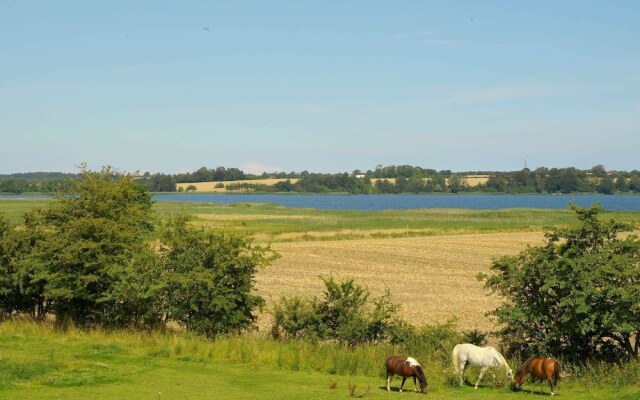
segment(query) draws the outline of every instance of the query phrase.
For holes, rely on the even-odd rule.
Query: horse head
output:
[[[533,357],[531,357],[522,364],[515,376],[514,383],[514,389],[519,390],[528,374],[528,369],[530,364]]]
[[[428,385],[427,379],[421,366],[417,365],[418,366],[414,366],[414,371],[415,369],[417,379],[419,382],[421,393],[426,394]]]
[[[513,372],[508,366],[506,369],[506,377],[508,380],[513,382],[514,381],[514,377]]]

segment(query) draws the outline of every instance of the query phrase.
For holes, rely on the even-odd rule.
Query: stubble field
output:
[[[257,276],[257,291],[270,303],[285,295],[320,295],[324,284],[318,277],[332,275],[337,278],[352,278],[368,287],[374,296],[381,295],[387,287],[391,292],[393,301],[402,305],[402,313],[406,320],[416,325],[441,323],[455,317],[458,327],[465,330],[475,328],[485,331],[491,330],[496,326],[484,313],[499,306],[500,300],[496,295],[490,296],[475,276],[480,272],[488,272],[493,258],[506,254],[515,254],[528,246],[542,243],[543,235],[540,231],[512,233],[468,234],[401,238],[288,242],[272,244],[282,257],[272,265],[260,271]],[[260,329],[268,327],[268,315],[261,315]]]

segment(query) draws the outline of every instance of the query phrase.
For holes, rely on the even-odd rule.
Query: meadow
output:
[[[283,256],[257,274],[256,290],[267,300],[267,307],[283,295],[315,295],[322,290],[321,274],[353,279],[368,287],[374,296],[390,288],[393,301],[402,305],[403,318],[416,325],[443,323],[455,317],[458,329],[479,329],[487,333],[496,327],[484,313],[498,305],[500,300],[487,294],[475,277],[476,273],[488,271],[492,259],[504,254],[515,254],[530,245],[542,243],[544,226],[573,224],[575,216],[571,211],[517,209],[493,211],[452,210],[422,210],[369,212],[293,209],[267,204],[245,204],[225,205],[185,203],[155,203],[158,218],[163,220],[180,215],[190,215],[193,223],[209,230],[241,232],[252,235],[258,243],[269,244]],[[277,342],[268,338],[269,318],[265,309],[260,318],[258,331],[242,337],[209,340],[184,333],[84,330],[71,328],[65,331],[55,330],[50,322],[6,321],[0,324],[0,398],[14,399],[87,398],[207,399],[212,398],[310,398],[331,399],[361,396],[368,398],[397,398],[398,393],[386,393],[382,367],[386,355],[401,350],[389,345],[366,346],[350,349],[330,343]],[[562,381],[558,388],[560,395],[580,399],[598,398],[639,399],[639,364],[629,364],[610,373],[604,371],[605,366],[595,365]],[[488,379],[478,391],[468,386],[460,388],[453,383],[447,352],[423,349],[414,354],[425,366],[430,385],[429,398],[445,399],[454,398],[519,398],[539,386],[525,385],[523,392],[513,393],[504,381]],[[46,204],[47,200],[1,200],[0,209],[12,223],[20,223],[22,214],[29,209]],[[640,220],[640,212],[607,212],[604,216],[635,223]],[[392,381],[392,388],[398,388],[400,379]],[[468,378],[472,380],[477,372],[472,370]],[[412,382],[405,388],[413,390]]]
[[[395,352],[390,345],[366,346],[350,349],[329,343],[316,345],[302,342],[279,342],[255,336],[221,338],[214,341],[186,334],[124,331],[81,330],[70,327],[65,331],[55,330],[50,322],[6,321],[0,324],[0,399],[150,399],[343,399],[357,397],[380,399],[421,396],[414,393],[412,383],[408,382],[402,395],[396,393],[401,380],[397,377],[392,380],[392,393],[386,392],[383,365],[386,355]],[[475,390],[469,385],[459,387],[453,378],[451,368],[445,362],[419,354],[429,382],[428,398],[441,399],[531,399],[530,393],[540,394],[540,386],[527,383],[520,392],[513,392],[497,370],[495,380],[488,373],[480,388]],[[561,380],[558,386],[559,396],[577,399],[640,399],[637,377],[640,369],[636,363],[623,368],[612,367],[613,371],[603,371],[596,367],[584,372],[580,378],[570,377]],[[470,380],[477,378],[477,371],[471,368],[467,374]],[[548,386],[543,390],[549,394]]]

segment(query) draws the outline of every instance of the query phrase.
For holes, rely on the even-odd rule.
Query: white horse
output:
[[[479,347],[469,343],[455,345],[452,354],[452,361],[457,372],[460,376],[460,384],[464,384],[464,370],[468,363],[475,366],[481,367],[480,374],[474,388],[477,389],[479,383],[487,369],[494,367],[503,367],[506,371],[506,376],[509,380],[513,380],[513,373],[505,359],[494,347]]]

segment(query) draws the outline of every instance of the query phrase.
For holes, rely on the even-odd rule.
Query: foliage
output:
[[[136,316],[127,311],[128,297],[121,298],[117,294],[119,285],[127,274],[136,272],[138,268],[146,268],[142,263],[151,250],[147,244],[147,240],[153,228],[152,203],[149,194],[136,184],[132,175],[122,175],[115,179],[112,170],[108,167],[99,172],[91,172],[83,169],[80,178],[69,183],[46,207],[34,209],[25,215],[25,223],[23,229],[13,229],[2,241],[2,264],[4,280],[2,287],[3,298],[2,307],[5,312],[17,311],[30,313],[40,317],[49,312],[54,312],[60,320],[70,319],[78,323],[130,320]]]
[[[345,172],[335,174],[300,172],[264,173],[260,176],[246,173],[237,168],[226,168],[222,166],[214,168],[201,167],[193,172],[176,174],[145,174],[137,178],[138,183],[153,192],[167,192],[184,191],[184,186],[176,190],[177,183],[237,181],[236,185],[228,185],[227,190],[244,191],[316,193],[349,193],[358,194],[381,193],[432,193],[437,192],[460,193],[464,192],[505,193],[640,193],[640,172],[636,170],[628,172],[622,171],[606,171],[603,165],[597,165],[588,170],[580,170],[573,167],[563,168],[550,168],[540,167],[532,171],[527,168],[517,171],[475,171],[453,173],[449,170],[437,170],[408,165],[379,166],[365,172],[356,170],[351,174]],[[53,192],[64,184],[64,173],[29,173],[23,174],[0,175],[0,193]],[[467,184],[465,175],[488,175],[486,183],[473,186]],[[297,182],[283,181],[270,185],[252,183],[253,180],[266,178],[297,179]],[[196,190],[196,186],[188,186],[187,191]]]
[[[0,314],[8,315],[18,313],[40,318],[53,313],[60,324],[136,326],[154,327],[168,318],[176,319],[192,330],[209,335],[246,329],[254,323],[254,310],[262,304],[264,300],[252,293],[256,267],[266,265],[277,256],[268,247],[254,246],[246,235],[206,234],[188,227],[185,220],[180,219],[164,229],[160,238],[156,237],[156,221],[149,192],[137,182],[134,174],[117,174],[107,166],[99,172],[92,172],[83,167],[80,178],[70,182],[44,207],[32,209],[26,213],[23,226],[10,226],[4,216],[0,215]]]
[[[152,175],[147,172],[141,177],[136,181],[140,184],[145,187],[152,192],[176,192],[176,181],[174,175],[162,174],[156,174]]]
[[[161,261],[166,271],[167,309],[168,318],[181,322],[191,331],[211,336],[232,331],[239,332],[252,326],[256,318],[255,311],[264,305],[264,300],[253,292],[254,277],[259,267],[267,265],[279,256],[268,247],[252,245],[251,239],[245,235],[218,233],[207,233],[188,226],[184,217],[170,222],[162,237]]]
[[[494,261],[492,268],[495,274],[478,276],[491,291],[504,297],[507,301],[492,313],[504,327],[499,332],[510,351],[526,354],[550,354],[576,360],[594,358],[612,360],[628,357],[638,358],[640,341],[636,339],[640,328],[640,240],[633,234],[619,235],[632,230],[632,226],[612,220],[602,222],[598,217],[603,210],[598,203],[587,209],[569,205],[578,217],[578,226],[548,229],[546,233],[547,244],[529,248],[514,256],[504,256]]]
[[[274,320],[272,330],[272,335],[277,338],[283,337],[314,340],[323,339],[334,339],[349,345],[380,342],[390,338],[394,329],[402,325],[401,319],[396,316],[399,306],[390,302],[390,292],[386,291],[382,296],[369,300],[369,291],[356,283],[351,279],[337,281],[332,276],[321,278],[325,285],[322,298],[283,297],[280,301],[275,304],[271,312]]]

